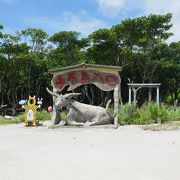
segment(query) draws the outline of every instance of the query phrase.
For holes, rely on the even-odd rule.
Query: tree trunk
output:
[[[151,102],[152,100],[152,88],[149,88],[149,97],[148,101]]]
[[[89,95],[88,90],[88,85],[84,85],[85,89],[85,93],[87,98],[89,102],[89,104],[93,105],[92,104],[92,101]]]
[[[93,87],[94,86],[90,85],[90,89],[92,97],[92,105],[94,105],[95,94],[94,93]]]
[[[12,67],[13,65],[12,70],[13,68],[12,73],[12,89],[11,93],[12,99],[12,116],[15,116],[16,114],[16,110],[17,96],[17,90],[16,85],[17,79],[17,75],[16,60],[14,59],[12,59]]]
[[[132,88],[133,90],[133,101],[135,107],[137,104],[137,94],[138,90],[142,87],[138,87],[140,88],[135,89],[137,88]]]

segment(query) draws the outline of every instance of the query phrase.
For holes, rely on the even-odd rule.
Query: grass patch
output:
[[[52,117],[51,113],[50,113],[45,110],[41,110],[43,111],[37,111],[36,118],[37,120],[42,121],[51,120],[51,115]]]
[[[40,111],[38,111],[37,114],[37,120],[42,121],[51,120],[52,116],[52,113],[50,113],[44,110]],[[60,113],[61,119],[65,121],[67,120],[67,113],[64,111]]]
[[[10,119],[0,116],[0,125],[10,124],[14,124],[21,123],[25,121],[25,114],[23,113],[21,114],[20,114],[16,116],[15,117]],[[42,121],[51,120],[52,116],[53,115],[45,110],[40,110],[42,111],[37,111],[36,118],[37,120]],[[61,115],[61,119],[65,121],[67,120],[67,113],[63,111],[60,115]]]
[[[23,115],[19,115],[15,117],[10,119],[2,117],[0,117],[0,125],[9,124],[15,124],[19,123],[24,122],[24,116]]]
[[[0,123],[1,125],[8,124],[14,124],[21,123],[25,121],[25,114],[23,113],[21,114],[20,114],[16,116],[13,118],[9,119],[4,117],[0,117]],[[41,121],[50,120],[51,118],[51,114],[44,110],[40,111],[37,111],[36,118],[37,120]]]

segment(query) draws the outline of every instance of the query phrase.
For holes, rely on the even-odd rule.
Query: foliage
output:
[[[67,113],[64,111],[60,113],[61,119],[64,121],[68,120],[67,119]]]
[[[168,120],[175,121],[179,121],[180,119],[180,109],[178,108],[174,108],[174,107],[170,109],[169,109],[167,113],[168,119]]]
[[[118,44],[116,34],[115,32],[109,29],[100,29],[96,31],[89,35],[89,38],[92,43],[92,45],[87,51],[88,56],[93,59],[94,59],[97,64],[98,64],[117,65],[119,48],[118,49]]]
[[[149,124],[158,123],[165,124],[163,123],[169,122],[180,121],[180,109],[177,107],[173,107],[162,104],[161,104],[159,108],[155,103],[145,103],[142,107],[138,108],[132,105],[130,105],[126,104],[122,106],[119,115],[119,123],[121,124],[125,124],[134,125],[132,124],[139,125],[145,125]],[[6,119],[2,117],[0,117],[0,124],[11,124],[24,122],[24,114],[19,114],[19,115],[11,119]],[[50,120],[52,115],[48,112],[45,110],[41,110],[43,111],[37,111],[37,120],[41,121]],[[63,111],[62,113],[61,111],[61,119],[65,121],[67,120],[67,112]],[[110,114],[113,114],[113,110],[111,107],[109,110]]]
[[[43,111],[37,111],[37,120],[42,121],[51,120],[52,116],[53,115],[45,110],[41,110]],[[63,111],[63,112],[60,113],[61,119],[65,121],[67,120],[67,113]]]
[[[158,122],[159,112],[159,108],[157,104],[152,103],[148,105],[149,114],[150,118],[151,119],[155,122],[157,123]]]
[[[2,117],[0,117],[0,125],[7,124],[15,124],[19,123],[24,122],[24,115],[21,114],[19,115],[14,118],[10,118],[10,119]]]
[[[116,32],[118,41],[123,51],[122,50],[122,55],[123,55],[125,51],[126,56],[128,52],[129,56],[129,60],[133,63],[134,70],[135,66],[139,71],[139,73],[143,82],[147,82],[150,83],[154,81],[157,60],[154,56],[154,52],[156,47],[170,36],[173,34],[168,32],[172,25],[170,23],[172,16],[172,15],[168,13],[169,14],[163,15],[152,15],[140,17],[136,18],[123,20],[121,24],[116,25],[112,27],[112,30]],[[133,81],[133,77],[129,77],[132,79]]]
[[[180,89],[179,85],[180,73],[180,41],[168,44],[164,41],[173,34],[170,32],[172,15],[168,13],[164,15],[151,15],[128,19],[123,20],[121,23],[115,25],[111,28],[107,29],[99,29],[92,33],[86,38],[80,37],[80,32],[72,31],[65,31],[57,32],[49,37],[48,33],[41,29],[29,28],[19,31],[14,34],[4,34],[3,25],[0,24],[0,104],[7,104],[12,110],[12,115],[17,115],[17,104],[20,99],[26,99],[30,95],[35,95],[44,99],[44,108],[51,104],[52,106],[52,97],[48,96],[46,91],[46,87],[51,86],[51,80],[52,76],[48,73],[48,69],[57,68],[84,62],[96,64],[111,65],[115,65],[122,66],[123,70],[121,73],[122,83],[122,91],[123,101],[127,102],[128,93],[127,86],[127,82],[161,82],[160,92],[162,101],[165,101],[167,97],[171,97],[171,104],[178,100],[180,103]],[[113,95],[104,92],[99,93],[96,87],[92,86],[89,88],[79,87],[78,90],[83,91],[86,96],[83,100],[89,101],[88,93],[94,94],[95,104],[105,104],[106,99]],[[128,107],[124,107],[124,112],[123,119],[130,124],[134,122],[130,119],[131,115],[125,116],[127,110],[128,112]],[[142,91],[142,102],[146,100],[147,91]],[[151,107],[152,115],[157,116],[154,108]],[[145,116],[136,122],[141,123],[145,121]],[[157,117],[150,118],[158,121]],[[138,117],[137,111],[134,115]],[[133,108],[131,113],[134,113]],[[100,102],[102,99],[104,102]],[[164,116],[162,119],[166,119]]]
[[[22,113],[18,115],[13,118],[7,119],[9,118],[0,117],[0,124],[12,124],[21,123],[25,121],[25,115],[26,114]],[[50,112],[49,114],[47,111],[43,110],[41,111],[37,111],[37,115],[36,116],[37,120],[41,121],[50,120],[51,118]]]
[[[126,104],[121,107],[121,110],[119,114],[119,123],[130,124],[137,124],[139,125],[157,123],[163,123],[171,121],[180,121],[180,109],[175,107],[171,108],[169,106],[162,104],[158,108],[157,104],[153,103],[145,103],[142,107],[138,108],[136,108],[132,105],[130,105]]]
[[[80,41],[77,37],[81,34],[79,32],[73,31],[63,31],[61,32],[56,33],[49,38],[49,41],[56,45],[56,49],[55,47],[49,54],[48,58],[49,58],[53,61],[55,65],[59,65],[64,66],[76,64],[78,62],[83,58],[80,56],[84,54],[81,51],[81,49],[85,48],[88,44],[88,40],[84,38],[83,37]]]
[[[0,116],[0,125],[7,124],[14,124],[21,123],[25,121],[25,115],[26,114],[22,113],[18,115],[13,118],[11,118],[9,119],[2,116]],[[40,110],[42,111],[37,111],[36,118],[37,120],[42,121],[51,120],[51,116],[53,115],[45,110]],[[60,115],[61,115],[61,119],[65,121],[67,120],[67,113],[63,111]]]
[[[51,120],[51,114],[45,110],[41,110],[43,111],[37,111],[36,119],[40,121]]]
[[[176,100],[180,101],[180,85],[179,81],[180,77],[180,41],[178,42],[173,42],[168,45],[164,44],[161,44],[156,50],[157,58],[159,59],[157,64],[158,68],[157,73],[158,79],[162,84],[162,92],[164,95],[164,97],[168,97],[169,96],[170,103],[174,103]]]
[[[137,114],[136,112],[136,108],[135,107],[128,104],[126,104],[122,106],[119,114],[119,121],[121,125],[122,123],[129,124],[133,124],[132,119],[133,121],[134,116],[135,118]]]

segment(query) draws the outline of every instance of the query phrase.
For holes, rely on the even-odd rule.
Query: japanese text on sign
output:
[[[67,85],[70,85],[70,88],[67,90],[71,90],[83,84],[94,84],[100,88],[101,89],[106,91],[107,90],[113,90],[120,82],[119,76],[115,74],[111,73],[107,73],[90,70],[78,70],[80,71],[75,71],[67,72],[63,74],[57,75],[54,76],[53,81],[53,85],[56,89],[61,90]]]

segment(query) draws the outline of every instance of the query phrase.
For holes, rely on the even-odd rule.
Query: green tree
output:
[[[172,102],[175,102],[176,100],[180,101],[180,82],[179,84],[180,76],[180,42],[173,42],[168,45],[166,44],[161,44],[156,50],[156,52],[158,60],[158,64],[157,71],[156,75],[158,80],[162,83],[161,87],[164,98],[170,95],[171,97]]]
[[[131,65],[131,69],[133,76],[130,77],[131,81],[138,82],[136,81],[142,82],[151,83],[156,81],[155,77],[155,73],[157,69],[157,58],[154,56],[156,47],[160,44],[164,42],[167,38],[173,34],[168,31],[172,25],[170,22],[172,17],[173,16],[169,13],[165,15],[153,15],[145,16],[137,18],[123,20],[121,24],[115,25],[112,29],[116,32],[119,44],[123,47],[123,57],[127,56],[127,61],[126,65]],[[151,100],[152,96],[151,88],[149,91],[149,101]],[[135,72],[138,68],[139,73]],[[140,77],[138,79],[133,77]],[[125,68],[128,69],[130,68]]]
[[[25,71],[21,74],[24,74],[24,81],[22,82],[26,82],[26,91],[27,95],[32,94],[33,90],[33,85],[35,80],[33,77],[34,73],[34,61],[37,61],[37,65],[39,60],[40,61],[41,61],[45,59],[47,55],[48,52],[47,47],[47,42],[48,34],[44,31],[42,29],[38,29],[28,28],[27,29],[20,31],[17,32],[17,34],[21,39],[21,41],[29,47],[29,52],[25,53],[21,53],[18,58],[24,65],[24,69]],[[37,76],[38,76],[38,74],[34,74]]]
[[[154,52],[157,45],[163,42],[170,36],[173,34],[168,32],[172,25],[170,23],[172,16],[171,14],[161,15],[154,15],[150,15],[137,18],[124,20],[121,24],[115,25],[112,29],[116,32],[120,46],[124,46],[125,52],[129,52],[129,54],[131,61],[134,61],[134,68],[139,69],[139,72],[141,75],[142,82],[148,82],[150,83],[154,81],[154,73],[156,69],[156,58],[154,58]]]
[[[1,24],[0,23],[0,40],[3,36],[3,33],[1,31],[3,29],[3,25]]]
[[[119,46],[117,40],[116,34],[110,29],[100,29],[96,31],[89,35],[89,39],[91,40],[92,44],[88,50],[87,52],[88,56],[92,59],[98,64],[114,65],[118,65],[119,63]]]
[[[82,60],[82,56],[80,56],[85,54],[81,52],[88,44],[88,40],[85,38],[79,40],[78,38],[80,34],[79,32],[73,31],[63,31],[61,32],[56,33],[49,38],[49,41],[56,45],[56,49],[55,47],[49,54],[49,58],[53,61],[53,66],[65,66],[75,64]]]
[[[31,53],[43,53],[45,51],[48,35],[46,32],[41,29],[28,28],[28,29],[23,30],[21,31],[17,31],[17,35],[19,35],[19,36],[24,43],[26,43],[31,47],[30,50]]]
[[[19,44],[20,39],[19,37],[8,34],[3,34],[2,41],[2,45],[0,50],[1,54],[3,54],[5,65],[7,64],[9,71],[5,71],[8,68],[4,68],[3,72],[4,70],[7,78],[8,77],[6,80],[7,81],[6,84],[8,84],[8,92],[10,92],[6,94],[9,94],[8,98],[10,102],[12,108],[13,114],[14,116],[16,113],[17,96],[18,78],[18,74],[20,65],[18,62],[17,58],[18,54],[23,52],[27,50],[26,45],[24,44]],[[5,61],[6,58],[6,63]]]

